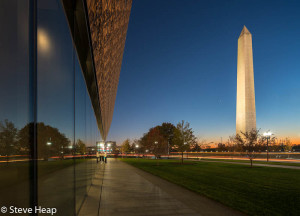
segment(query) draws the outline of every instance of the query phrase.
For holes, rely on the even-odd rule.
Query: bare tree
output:
[[[196,138],[193,131],[188,122],[184,122],[182,119],[182,121],[178,123],[176,128],[174,132],[174,143],[176,146],[178,151],[181,152],[182,157],[181,161],[183,164],[183,152],[190,148],[190,145],[194,145],[198,142],[196,142]]]
[[[130,140],[131,139],[126,139],[122,144],[121,146],[122,156],[125,152],[126,154],[129,153],[131,151]]]
[[[284,150],[290,152],[292,149],[293,145],[290,139],[288,138],[289,137],[285,138],[284,142],[285,140]]]
[[[258,152],[259,148],[264,140],[259,134],[259,130],[256,130],[254,129],[249,132],[241,132],[241,135],[239,134],[236,135],[234,141],[236,150],[240,151],[242,155],[246,155],[250,161],[251,165],[252,168],[253,164],[253,160],[256,156]]]
[[[198,136],[197,139],[197,143],[200,148],[200,149],[204,148],[204,147],[207,142],[206,140],[201,138],[201,136]]]

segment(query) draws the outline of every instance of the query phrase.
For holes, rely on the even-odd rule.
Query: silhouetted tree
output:
[[[252,168],[253,164],[253,160],[261,150],[262,146],[264,146],[265,138],[259,134],[259,130],[256,130],[254,129],[249,132],[241,132],[241,136],[240,134],[237,134],[235,137],[234,143],[235,141],[235,147],[237,151],[241,152],[242,155],[246,155],[250,161],[251,165]]]
[[[152,146],[150,148],[152,153],[154,154],[156,158],[158,158],[162,155],[167,153],[167,148],[168,142],[166,138],[162,135],[159,128],[157,127],[150,129],[149,133],[148,134],[147,140],[148,146]]]
[[[43,123],[37,123],[37,131],[38,157],[40,158],[44,158],[45,160],[52,156],[56,156],[61,155],[61,152],[66,153],[71,153],[72,149],[69,148],[71,143],[70,141],[64,134],[60,133],[58,129],[50,126]],[[19,131],[18,138],[19,136],[19,142],[22,147],[30,149],[29,148],[31,142],[32,144],[32,138],[30,132],[31,131],[33,127],[33,123],[29,123]]]
[[[172,123],[163,122],[161,126],[158,126],[160,133],[164,138],[165,140],[168,144],[167,146],[166,144],[167,150],[167,152],[169,152],[169,148],[173,146],[174,144],[173,140],[174,138],[174,132],[176,128]]]
[[[285,142],[284,146],[284,150],[289,152],[290,151],[292,150],[293,146],[293,145],[290,139],[289,138],[285,138],[284,140]]]
[[[20,148],[18,141],[17,143],[17,138],[18,130],[14,125],[14,124],[6,119],[4,122],[0,122],[0,155],[5,155],[7,156],[15,154],[19,152]]]
[[[131,152],[130,140],[128,139],[126,139],[122,144],[121,148],[122,152],[123,155],[123,153],[127,153]]]
[[[197,152],[201,151],[201,148],[199,144],[197,142],[192,149],[193,152]]]
[[[77,139],[76,144],[76,153],[83,154],[87,153],[86,152],[86,146],[84,142],[80,139]]]
[[[174,132],[174,143],[175,147],[177,147],[178,152],[181,152],[182,154],[182,158],[181,162],[183,163],[183,152],[189,149],[190,147],[190,145],[197,145],[196,138],[194,135],[193,131],[188,122],[185,123],[183,119],[182,121],[178,123],[176,128]]]
[[[139,139],[134,139],[132,144],[131,147],[133,149],[134,153],[140,153],[141,151],[141,149],[142,147]]]
[[[218,143],[218,151],[225,151],[226,149],[226,148],[225,144],[222,143]]]

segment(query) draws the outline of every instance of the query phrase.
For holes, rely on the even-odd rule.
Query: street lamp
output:
[[[100,152],[102,148],[102,152],[104,152],[104,149],[105,147],[103,142],[101,142],[100,145]]]
[[[155,143],[156,146],[158,143],[158,141],[153,142]],[[157,158],[157,156],[155,155],[156,160]],[[156,150],[155,151],[156,153]]]
[[[269,140],[272,134],[272,132],[268,131],[269,132],[265,132],[263,135],[266,137],[267,141],[267,163],[269,160],[269,153],[268,146]]]
[[[186,151],[186,155],[188,159],[188,151]],[[184,142],[184,145],[187,145],[187,142]]]
[[[139,147],[139,145],[135,145],[135,154],[136,152],[136,151]],[[136,156],[139,157],[139,154]]]
[[[171,134],[170,136],[169,134],[168,143],[168,147],[167,145],[168,151],[168,158],[169,160],[170,150],[170,144],[169,143],[173,136],[173,134]]]
[[[46,149],[47,153],[47,160],[49,158],[51,146],[52,145],[51,136],[49,140],[49,141],[46,142],[46,145],[50,147],[47,147],[47,151]]]
[[[51,138],[51,136],[48,142],[47,140],[47,143],[45,143],[49,146],[52,145]]]

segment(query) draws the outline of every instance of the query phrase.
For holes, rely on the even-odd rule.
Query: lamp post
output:
[[[136,152],[139,147],[139,145],[135,145],[135,146]],[[139,158],[139,154],[137,154],[138,159]]]
[[[167,148],[168,152],[167,150],[168,158],[169,160],[169,140],[168,138],[168,143]]]
[[[154,143],[156,147],[155,148],[157,148],[158,142],[159,141],[155,141]],[[157,166],[159,166],[159,163],[157,159]],[[156,155],[155,154],[155,158],[158,159]],[[156,149],[156,150],[157,150],[158,149]]]
[[[188,151],[186,151],[186,154],[188,160]],[[184,145],[187,145],[187,142],[184,142]]]
[[[50,155],[50,147],[52,145],[51,136],[49,140],[49,141],[46,142],[46,145],[49,146],[48,148],[47,146],[47,161]]]
[[[186,145],[184,132],[183,129],[184,124],[182,122],[182,126],[181,131],[183,140],[182,153],[182,157],[181,162],[183,165],[183,151],[185,147],[183,146]]]
[[[154,142],[155,146],[155,150],[157,148],[156,145],[157,147],[158,141],[156,141]],[[155,157],[157,160],[156,154]]]
[[[269,130],[267,133],[266,131],[263,135],[266,137],[267,141],[267,163],[269,160],[269,156],[268,143],[270,138],[272,134]]]
[[[47,143],[45,143],[49,146],[52,145],[51,136],[48,142],[47,140]]]
[[[173,138],[173,134],[171,134],[170,136],[169,134],[168,143],[168,147],[167,145],[168,149],[168,158],[169,160],[170,152],[170,144],[169,144],[171,139]]]

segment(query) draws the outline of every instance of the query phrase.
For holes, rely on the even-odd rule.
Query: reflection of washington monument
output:
[[[252,41],[252,36],[248,29],[244,26],[238,40],[238,49],[237,72],[237,90],[236,113],[236,133],[239,134],[242,132],[248,132],[252,130],[252,129],[256,129],[256,117],[255,100],[254,79],[253,64]]]

